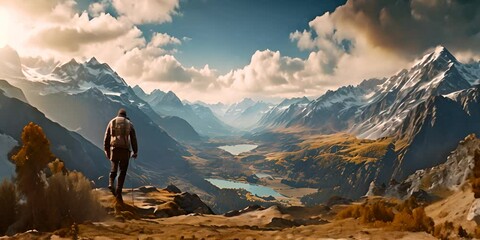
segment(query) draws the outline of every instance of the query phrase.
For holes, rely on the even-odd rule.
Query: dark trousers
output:
[[[112,187],[113,185],[117,176],[117,172],[119,168],[120,172],[118,178],[116,190],[116,194],[117,196],[121,196],[123,187],[125,180],[127,172],[129,161],[130,155],[130,151],[127,149],[116,148],[111,151],[110,161],[111,159],[110,185],[111,183]]]

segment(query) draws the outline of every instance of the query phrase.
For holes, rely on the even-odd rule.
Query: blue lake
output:
[[[222,189],[226,188],[235,189],[244,189],[255,195],[261,196],[264,197],[271,196],[276,197],[281,196],[283,196],[274,190],[268,187],[257,185],[246,183],[232,181],[219,179],[205,179],[214,185]]]
[[[229,145],[217,147],[228,152],[232,154],[233,155],[237,155],[244,152],[248,152],[258,147],[258,145],[248,144],[240,144],[236,145]]]

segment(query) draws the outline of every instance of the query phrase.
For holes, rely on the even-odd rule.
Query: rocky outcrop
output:
[[[106,189],[98,189],[101,201],[103,206],[114,211],[117,215],[121,215],[123,219],[150,218],[162,218],[189,214],[193,213],[198,214],[214,214],[210,207],[201,200],[198,195],[180,191],[175,185],[169,185],[166,189],[161,189],[151,186],[145,186],[133,189],[125,189],[123,194],[124,204],[120,204],[115,202],[110,192]],[[113,209],[112,208],[112,200],[114,203]]]
[[[440,192],[446,190],[456,190],[469,180],[472,176],[475,163],[475,151],[480,149],[480,139],[477,138],[475,134],[470,134],[462,140],[454,151],[452,151],[448,157],[446,162],[437,166],[431,168],[419,170],[412,175],[408,176],[406,180],[400,183],[394,183],[390,185],[386,191],[386,195],[398,197],[408,197],[415,194],[421,194],[423,190],[426,193],[431,193]]]
[[[264,210],[265,208],[258,205],[252,205],[240,210],[236,210],[230,211],[224,214],[224,216],[229,217],[238,216],[245,213],[260,210]]]

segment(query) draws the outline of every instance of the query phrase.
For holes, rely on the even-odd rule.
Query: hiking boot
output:
[[[117,194],[115,198],[116,198],[117,203],[122,204],[124,203],[123,200],[122,194]]]
[[[113,185],[109,185],[108,188],[114,197],[115,195],[116,197],[116,192],[114,186]]]

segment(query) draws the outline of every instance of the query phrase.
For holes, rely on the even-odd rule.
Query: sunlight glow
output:
[[[2,47],[7,44],[9,39],[8,39],[10,34],[9,33],[9,26],[11,18],[11,17],[9,13],[6,9],[2,8],[0,8],[0,47]]]

